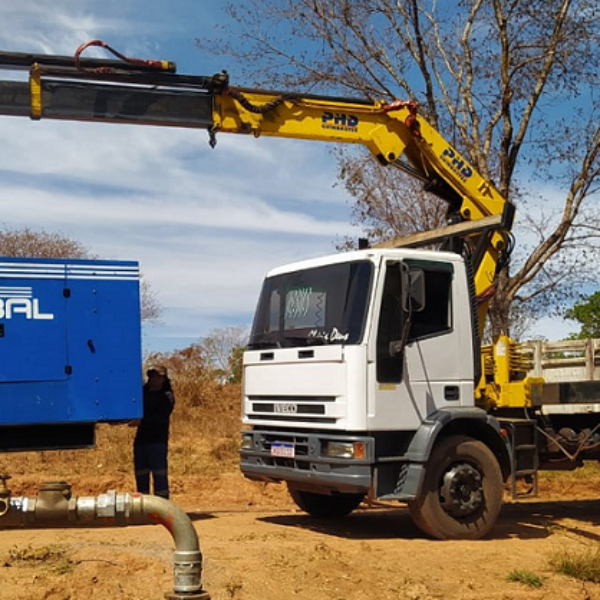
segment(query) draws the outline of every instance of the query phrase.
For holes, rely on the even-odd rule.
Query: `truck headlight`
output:
[[[249,434],[243,434],[241,439],[240,450],[252,450],[253,448],[253,436]]]
[[[365,458],[366,451],[364,442],[346,442],[330,441],[325,444],[324,455],[330,458],[357,459],[361,459]]]

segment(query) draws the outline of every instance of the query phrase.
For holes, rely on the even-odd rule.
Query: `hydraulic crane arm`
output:
[[[475,292],[480,301],[479,314],[481,331],[499,265],[510,246],[509,234],[514,215],[514,207],[430,125],[417,114],[417,105],[413,102],[387,102],[231,87],[226,73],[221,73],[211,77],[178,75],[174,63],[128,59],[98,40],[79,48],[74,58],[59,56],[0,52],[0,70],[27,70],[28,82],[0,80],[0,115],[25,116],[35,119],[53,119],[143,124],[207,129],[213,147],[218,133],[233,133],[365,145],[381,164],[396,166],[423,182],[426,189],[444,199],[449,204],[449,214],[457,225],[449,234],[458,236],[461,246],[466,244],[474,267]],[[80,58],[81,52],[89,45],[100,45],[114,53],[118,60]],[[423,242],[431,243],[431,236]]]

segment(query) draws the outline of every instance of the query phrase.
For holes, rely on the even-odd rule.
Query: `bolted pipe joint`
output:
[[[95,497],[72,497],[70,485],[64,481],[51,481],[41,484],[38,497],[12,497],[6,486],[6,476],[0,480],[0,529],[20,527],[27,528],[85,526],[89,527],[96,526],[119,527],[134,525],[161,524],[168,530],[175,542],[174,563],[174,592],[165,594],[166,600],[210,600],[209,594],[204,591],[201,584],[202,560],[197,533],[191,520],[186,513],[169,501],[159,497],[139,494],[119,493],[113,490]]]
[[[10,500],[11,492],[8,488],[6,483],[10,476],[6,474],[0,474],[0,518],[7,513],[10,507]]]

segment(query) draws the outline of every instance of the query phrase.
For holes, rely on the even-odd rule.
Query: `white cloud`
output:
[[[153,45],[146,36],[158,39],[185,32],[186,27],[174,20],[175,15],[190,4],[181,0],[177,0],[149,10],[147,3],[139,0],[89,0],[83,3],[78,0],[4,0],[0,5],[0,21],[3,26],[0,32],[0,45],[3,49],[25,52],[72,55],[79,45],[93,39],[102,39],[111,44],[113,39],[119,42],[118,50],[126,54],[134,54],[150,49]],[[98,50],[90,49],[85,55],[100,54]]]
[[[210,150],[206,131],[118,125],[41,121],[0,117],[0,184],[4,200],[0,226],[15,228],[26,227],[61,232],[80,241],[101,257],[137,260],[165,308],[164,326],[151,328],[145,337],[146,349],[166,350],[191,343],[215,327],[249,324],[264,273],[278,264],[333,251],[333,242],[340,236],[354,234],[348,223],[349,208],[343,191],[334,187],[336,167],[326,145],[308,142],[219,135],[217,149]],[[144,2],[93,1],[82,4],[74,1],[16,2],[0,3],[0,49],[27,52],[42,52],[72,55],[78,45],[91,38],[104,38],[117,49],[140,56],[168,58],[179,63],[194,63],[193,38],[212,22],[221,3],[183,0],[146,11]],[[191,11],[197,19],[168,18]],[[164,47],[182,52],[166,55]]]
[[[0,5],[0,20],[3,25],[0,35],[0,43],[3,49],[25,52],[64,54],[72,54],[81,43],[114,28],[105,23],[88,10],[82,10],[81,3],[74,1],[53,2],[49,0],[38,1],[26,0],[7,0]]]
[[[352,233],[345,218],[344,198],[338,190],[334,190],[335,170],[333,163],[323,165],[324,153],[309,152],[311,159],[307,159],[308,146],[287,141],[242,139],[237,143],[228,141],[215,151],[196,142],[196,133],[167,130],[150,133],[145,128],[59,123],[24,123],[23,132],[14,124],[21,121],[13,118],[9,126],[0,121],[0,129],[7,142],[1,151],[4,193],[14,200],[3,211],[2,220],[7,224],[28,220],[31,214],[43,214],[45,224],[54,226],[94,222],[94,226],[134,227],[141,229],[152,226],[221,228],[245,231],[270,231],[331,237]],[[331,214],[325,219],[312,216],[313,204],[330,205]],[[284,158],[278,164],[274,159],[275,154]],[[304,185],[298,185],[298,178],[303,178]]]
[[[565,339],[570,335],[577,332],[579,328],[575,322],[554,317],[542,317],[527,331],[527,338],[542,338],[551,341],[557,341]]]

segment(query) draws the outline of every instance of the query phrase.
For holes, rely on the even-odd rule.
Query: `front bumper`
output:
[[[240,450],[240,467],[243,474],[251,480],[271,482],[288,482],[298,489],[304,489],[317,493],[367,493],[372,486],[373,474],[374,440],[367,436],[350,436],[330,435],[325,432],[309,433],[266,431],[243,431],[242,436],[252,436],[251,448]],[[323,455],[329,441],[344,442],[362,442],[365,446],[364,458],[333,458]],[[273,446],[280,444],[293,448],[293,456],[273,455]]]

